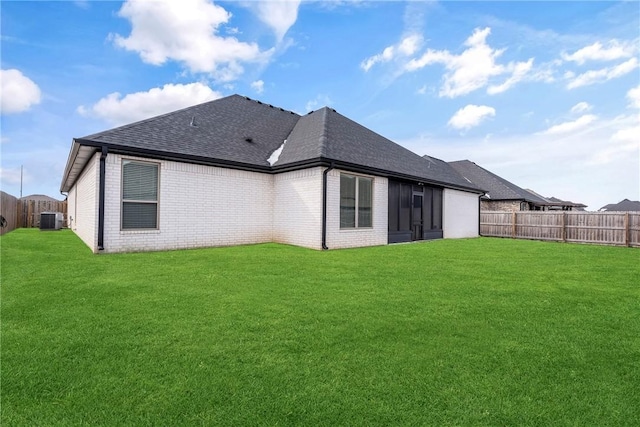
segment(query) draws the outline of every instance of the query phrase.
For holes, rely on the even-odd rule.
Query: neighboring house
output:
[[[60,191],[68,193],[68,211],[72,229],[95,252],[142,251],[277,242],[317,249],[357,247],[436,238],[478,237],[479,199],[482,191],[441,160],[423,158],[326,107],[303,116],[237,95],[217,100],[73,140]]]
[[[560,210],[581,211],[585,211],[587,205],[570,201],[562,200],[555,197],[548,197],[547,200],[552,203],[548,207],[549,210]]]
[[[546,204],[540,206],[541,210],[557,211],[555,210],[570,211],[585,211],[586,205],[569,201],[562,200],[554,197],[546,197],[542,196],[534,191],[530,189],[525,190],[540,198],[546,201]]]
[[[583,209],[587,205],[562,201],[558,199],[550,200],[530,190],[524,189],[512,183],[468,160],[449,162],[452,167],[470,183],[486,190],[486,194],[481,199],[481,211],[505,211],[509,212],[518,211],[543,210],[566,210]]]
[[[27,201],[44,202],[60,202],[60,200],[51,197],[46,195],[38,194],[32,194],[34,195],[25,196],[19,199],[19,200]]]
[[[610,212],[614,212],[621,211],[619,212],[630,211],[640,211],[640,201],[633,201],[625,199],[620,202],[616,204],[610,204],[606,205],[599,209],[600,212],[604,212],[608,211]]]

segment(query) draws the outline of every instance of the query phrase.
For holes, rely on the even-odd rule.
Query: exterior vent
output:
[[[62,227],[64,219],[63,213],[57,212],[42,212],[40,218],[40,230],[60,230]]]

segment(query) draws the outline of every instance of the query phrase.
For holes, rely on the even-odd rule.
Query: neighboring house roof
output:
[[[577,208],[582,209],[587,207],[588,206],[581,203],[580,203],[559,199],[555,197],[550,197],[546,198],[551,202],[554,203],[554,206],[568,206]]]
[[[628,199],[625,199],[620,202],[615,204],[610,204],[606,205],[599,209],[599,211],[640,211],[640,201],[632,201]]]
[[[412,179],[477,192],[481,191],[477,186],[465,180],[445,162],[431,158],[425,159],[336,112],[326,107],[303,116],[237,94],[84,137],[74,139],[61,186],[61,191],[69,191],[87,162],[95,152],[106,148],[109,152],[251,170],[268,173],[332,164],[387,176]],[[284,144],[282,151],[274,163],[271,155]]]
[[[508,181],[468,160],[448,162],[457,172],[470,182],[486,191],[486,198],[492,200],[506,200],[525,201],[541,205],[547,205],[549,201]]]
[[[580,209],[582,208],[586,208],[586,205],[580,203],[576,203],[571,201],[562,200],[558,198],[554,197],[545,197],[541,195],[530,189],[525,190],[547,201],[546,206],[551,208],[555,207],[560,208],[576,208]]]
[[[40,194],[32,194],[34,195],[25,196],[20,199],[20,200],[39,201],[44,201],[59,202],[60,200],[44,195]]]

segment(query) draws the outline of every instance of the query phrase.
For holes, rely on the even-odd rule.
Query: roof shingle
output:
[[[194,158],[240,164],[275,172],[284,167],[315,161],[332,162],[353,165],[391,176],[404,177],[479,192],[479,187],[461,177],[447,162],[432,158],[423,158],[386,138],[326,107],[304,116],[238,95],[234,95],[73,140],[74,144],[90,146],[107,145],[111,151],[130,149],[140,153]],[[71,168],[76,157],[70,155],[61,190],[67,192],[75,179],[71,172],[82,168]],[[273,152],[287,140],[277,161],[271,166],[268,160]]]

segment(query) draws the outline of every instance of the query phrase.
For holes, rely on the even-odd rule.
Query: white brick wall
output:
[[[454,238],[479,237],[479,195],[471,193],[445,188],[443,195],[443,238]]]
[[[336,169],[329,172],[328,176],[327,199],[327,245],[329,249],[383,245],[387,244],[388,236],[388,178],[346,172]],[[340,172],[373,178],[373,227],[360,229],[340,229]]]
[[[105,208],[105,252],[161,250],[272,242],[273,182],[272,175],[214,167],[167,161],[157,161],[160,165],[159,230],[121,230],[121,166],[123,158],[146,161],[142,158],[110,154],[107,158],[106,179],[107,194]]]
[[[322,223],[322,182],[324,168],[317,167],[309,169],[278,174],[273,176],[274,184],[273,231],[273,241],[301,246],[316,249],[321,249]]]
[[[96,153],[89,161],[86,167],[68,194],[68,217],[70,217],[70,227],[91,249],[95,253],[97,249],[98,197],[99,179],[99,162],[100,154]]]
[[[123,158],[144,161],[148,159],[110,154],[106,158],[105,252],[145,251],[277,242],[317,249],[321,249],[322,231],[322,183],[324,168],[319,167],[273,175],[169,161],[155,161],[160,165],[159,230],[121,230],[121,167]],[[340,170],[331,170],[328,175],[327,200],[327,246],[332,249],[380,245],[387,245],[388,223],[388,180],[383,177],[364,175],[373,178],[373,227],[360,229],[340,229]],[[73,217],[72,228],[93,251],[97,252],[99,154],[96,154],[69,193],[69,215]],[[445,188],[443,198],[444,238],[478,237],[478,197],[474,194]]]

